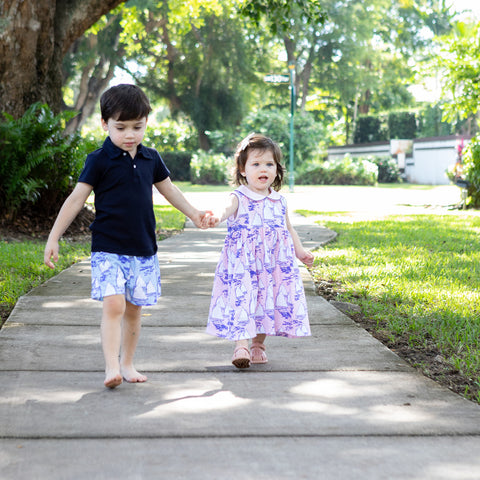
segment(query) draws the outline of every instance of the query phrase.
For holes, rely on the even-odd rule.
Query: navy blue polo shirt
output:
[[[169,177],[170,173],[157,151],[139,144],[134,160],[129,153],[114,145],[108,136],[102,147],[88,155],[79,182],[91,185],[94,191],[96,216],[94,221],[90,226],[92,233],[92,250],[133,256],[153,256],[157,250],[155,231],[156,226],[153,205],[152,185]]]

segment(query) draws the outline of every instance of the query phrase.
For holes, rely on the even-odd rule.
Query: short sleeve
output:
[[[158,152],[155,151],[156,155],[155,161],[156,163],[154,173],[153,183],[157,183],[162,181],[169,177],[170,176],[170,172],[167,167],[163,160]]]
[[[101,176],[101,171],[99,158],[91,154],[89,154],[86,159],[85,164],[83,170],[80,175],[78,182],[86,183],[92,186],[92,187],[96,187]]]

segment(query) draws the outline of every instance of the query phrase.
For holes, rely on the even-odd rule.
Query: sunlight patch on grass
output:
[[[90,242],[74,243],[60,242],[60,248],[61,254],[55,270],[51,270],[43,264],[43,255],[45,243],[37,241],[17,242],[0,241],[0,309],[12,309],[18,298],[72,264],[90,254]]]
[[[77,261],[90,255],[90,242],[74,242],[60,241],[60,257],[55,270],[51,270],[43,264],[43,255],[45,243],[41,241],[10,241],[0,240],[0,312],[3,319],[12,310],[19,297],[27,293],[33,288],[39,285]],[[183,230],[186,217],[172,206],[155,206],[154,208],[157,224],[157,229],[164,230]]]
[[[156,219],[157,225],[157,230],[182,230],[184,227],[186,218],[185,215],[172,206],[168,205],[154,205],[154,211]]]
[[[451,365],[480,383],[480,220],[477,216],[429,215],[411,215],[407,216],[392,216],[383,220],[357,221],[350,224],[322,218],[327,227],[339,233],[336,241],[316,252],[317,259],[313,272],[314,277],[340,282],[343,291],[339,298],[361,305],[364,316],[377,320],[379,326],[392,334],[406,336],[412,344],[421,345],[433,341]]]

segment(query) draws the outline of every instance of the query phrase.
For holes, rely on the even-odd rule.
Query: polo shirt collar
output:
[[[255,192],[254,192],[244,185],[241,185],[238,189],[238,191],[253,200],[263,200],[267,198],[271,200],[280,200],[281,196],[279,192],[272,190],[268,196],[264,196]]]
[[[103,148],[110,159],[112,159],[123,156],[126,152],[120,148],[114,145],[109,136],[105,140],[103,144]],[[146,159],[155,159],[151,151],[151,150],[141,144],[139,144],[137,148],[137,156],[140,156]]]

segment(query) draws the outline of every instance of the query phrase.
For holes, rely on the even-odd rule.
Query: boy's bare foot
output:
[[[107,372],[106,373],[106,377],[104,383],[105,386],[112,389],[118,386],[122,383],[123,380],[121,375],[116,371],[111,373]]]
[[[140,373],[132,366],[130,367],[122,367],[121,369],[121,373],[126,382],[133,383],[142,383],[147,381],[147,377],[144,375]]]

